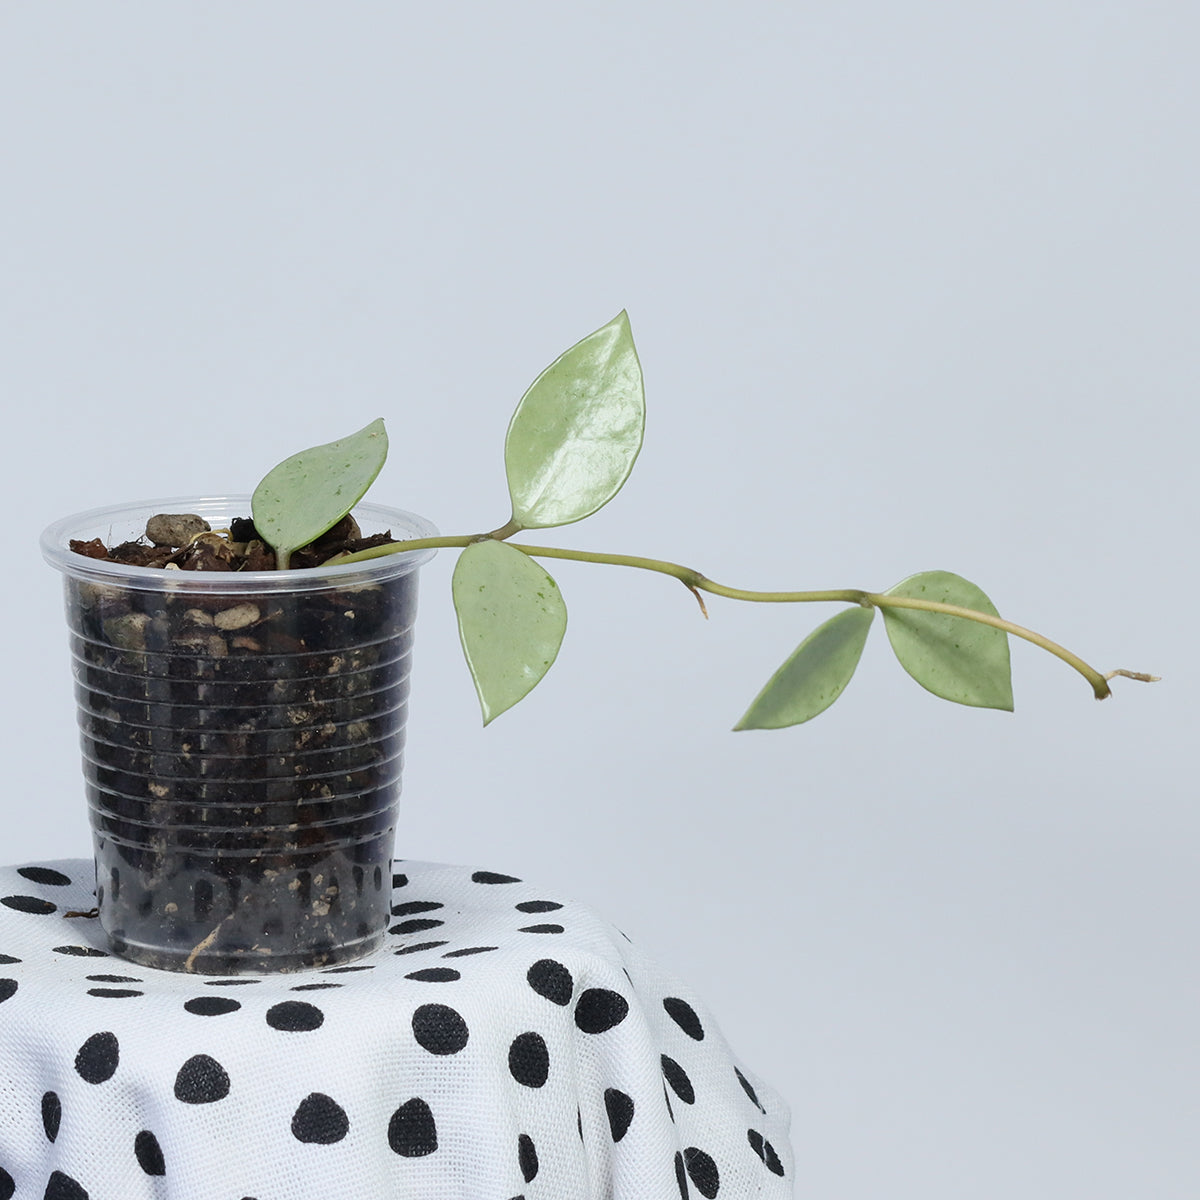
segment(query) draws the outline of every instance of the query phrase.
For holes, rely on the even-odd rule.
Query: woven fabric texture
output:
[[[96,921],[64,914],[92,906],[91,862],[72,860],[0,869],[0,1200],[386,1200],[734,1200],[791,1197],[793,1168],[784,1104],[730,1049],[701,1001],[590,910],[506,874],[408,861],[395,863],[392,929],[386,947],[354,965],[298,974],[214,978],[144,969],[107,954]]]

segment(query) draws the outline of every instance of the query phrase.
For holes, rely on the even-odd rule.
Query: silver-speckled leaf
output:
[[[955,616],[917,610],[884,608],[883,615],[889,640],[901,665],[919,684],[937,696],[964,705],[1012,711],[1013,703],[1008,635],[1002,630]],[[915,574],[889,590],[885,595],[929,600],[963,607],[997,616],[997,609],[982,590],[962,577],[944,570]]]
[[[469,545],[461,552],[453,576],[452,589],[462,647],[479,697],[485,725],[525,697],[549,670],[557,655],[567,624],[566,606],[553,578],[528,555],[502,542],[490,539]]]
[[[857,668],[874,615],[873,608],[854,607],[835,615],[812,632],[774,674],[736,725],[735,730],[783,728],[808,721],[833,704],[845,689]]]
[[[276,552],[278,567],[286,568],[293,552],[323,534],[344,517],[361,498],[378,475],[387,457],[388,441],[382,418],[347,437],[299,452],[274,467],[257,486],[252,496],[252,516],[257,530]]]
[[[644,399],[642,374],[625,312],[572,347],[541,373],[522,398],[510,423],[505,442],[505,460],[514,523],[521,528],[544,528],[573,523],[597,511],[620,490],[631,470],[642,443],[644,427]]]

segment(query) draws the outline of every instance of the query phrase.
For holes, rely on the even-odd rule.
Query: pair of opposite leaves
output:
[[[505,441],[505,466],[513,510],[507,532],[566,525],[590,516],[615,496],[629,476],[642,444],[645,406],[641,370],[625,312],[572,347],[540,374],[517,405]],[[566,629],[566,607],[554,579],[525,552],[489,535],[463,548],[454,572],[452,588],[462,645],[487,724],[527,695],[554,663]],[[332,527],[356,504],[382,469],[389,445],[381,418],[351,436],[296,454],[270,471],[253,494],[253,517],[260,534],[274,547],[280,568],[286,567],[292,553]],[[963,704],[1012,709],[1007,636],[1002,631],[943,614],[885,609],[884,619],[893,649],[909,674],[934,694]],[[872,608],[854,607],[831,618],[806,638],[763,688],[736,728],[777,728],[807,721],[836,701],[855,671],[874,615]],[[996,614],[989,600],[976,586],[948,572],[926,572],[903,581],[887,595],[930,599]]]

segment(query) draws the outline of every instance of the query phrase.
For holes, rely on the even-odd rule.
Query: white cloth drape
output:
[[[299,974],[218,978],[148,970],[107,954],[95,920],[63,914],[93,905],[91,862],[73,860],[0,869],[0,1200],[506,1200],[732,1200],[791,1197],[793,1172],[785,1105],[731,1051],[702,1003],[590,910],[509,875],[408,861],[395,863],[392,931],[386,947],[354,965]]]

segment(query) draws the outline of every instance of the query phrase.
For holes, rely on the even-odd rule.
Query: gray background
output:
[[[879,623],[850,692],[815,724],[773,735],[728,732],[762,682],[825,611],[712,603],[709,623],[672,581],[584,565],[555,566],[572,620],[558,666],[524,705],[482,731],[451,616],[447,552],[425,570],[400,853],[511,871],[596,905],[702,993],[741,1055],[791,1102],[800,1197],[1190,1199],[1200,1194],[1196,951],[1195,602],[1198,39],[1197,10],[1178,1],[774,4],[7,3],[0,6],[0,379],[4,388],[4,558],[4,715],[7,861],[88,853],[57,577],[40,562],[35,536],[52,517],[110,501],[249,489],[279,457],[387,416],[394,449],[373,497],[427,514],[447,533],[490,529],[508,516],[500,447],[511,409],[536,372],[570,344],[627,306],[643,360],[650,408],[646,446],[629,486],[602,514],[545,542],[668,556],[742,587],[886,587],[917,569],[950,568],[982,584],[1004,613],[1062,639],[1101,667],[1154,669],[1167,679],[1097,706],[1081,678],[1024,644],[1015,645],[1016,715],[951,708],[917,689],[890,658]]]

